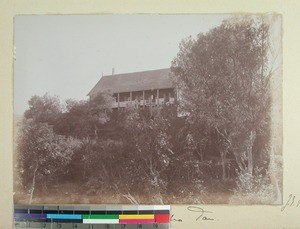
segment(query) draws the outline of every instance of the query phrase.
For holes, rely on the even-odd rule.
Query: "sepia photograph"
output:
[[[145,14],[103,15],[20,15],[14,17],[14,153],[13,157],[14,181],[14,204],[217,204],[240,205],[281,205],[283,192],[282,119],[282,17],[275,13],[261,14],[208,14],[174,15]]]

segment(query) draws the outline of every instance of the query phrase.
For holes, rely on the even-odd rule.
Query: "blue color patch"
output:
[[[46,215],[47,219],[82,219],[82,215],[76,214],[48,214]]]

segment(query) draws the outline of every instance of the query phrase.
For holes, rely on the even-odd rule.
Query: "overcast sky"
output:
[[[196,37],[199,32],[206,32],[211,28],[219,25],[226,16],[222,15],[119,15],[78,16],[16,16],[15,21],[15,39],[14,88],[15,114],[20,115],[28,108],[28,101],[32,95],[43,95],[48,92],[52,95],[58,95],[62,101],[69,98],[78,100],[87,99],[87,94],[97,82],[102,75],[110,75],[114,67],[115,74],[150,70],[170,67],[171,62],[178,52],[181,40],[189,36]]]

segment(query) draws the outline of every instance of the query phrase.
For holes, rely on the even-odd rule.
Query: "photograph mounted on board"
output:
[[[14,204],[244,204],[282,204],[283,177],[282,152],[282,75],[281,16],[274,13],[261,14],[153,15],[19,15],[14,19]]]

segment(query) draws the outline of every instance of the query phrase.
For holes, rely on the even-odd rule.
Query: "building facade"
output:
[[[121,109],[132,106],[139,107],[147,107],[156,106],[164,104],[174,104],[177,98],[176,90],[171,78],[171,73],[170,69],[161,69],[157,70],[154,70],[139,72],[120,74],[115,74],[101,77],[101,78],[91,91],[87,94],[92,100],[98,94],[102,92],[108,91],[112,93],[114,98],[114,101],[112,105],[112,109]]]

